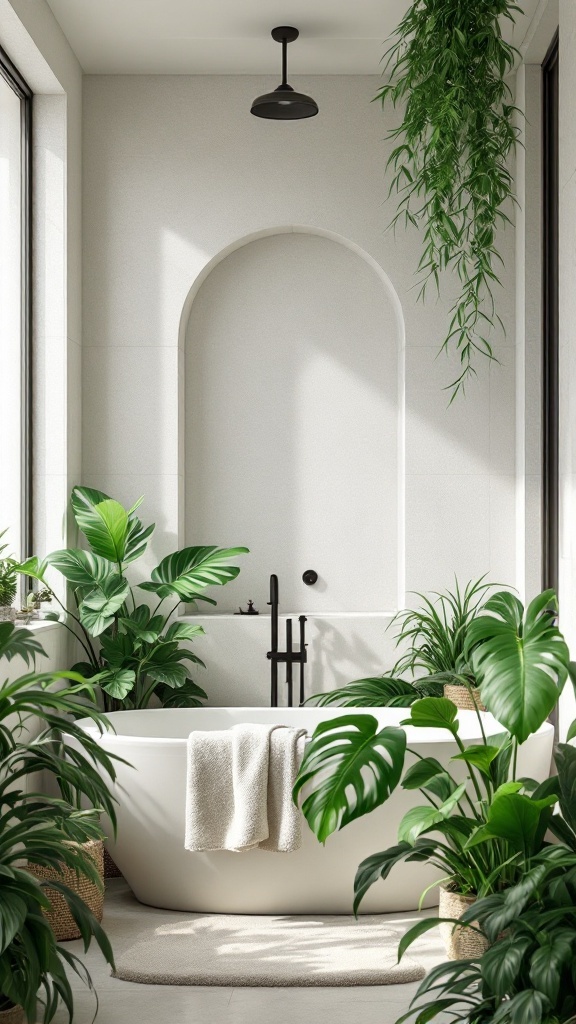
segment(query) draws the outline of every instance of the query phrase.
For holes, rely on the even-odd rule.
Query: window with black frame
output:
[[[6,531],[1,543],[7,543],[4,553],[22,557],[32,553],[32,447],[31,424],[32,399],[31,344],[31,218],[32,206],[31,197],[32,95],[31,90],[5,52],[0,47],[0,367],[0,531]]]

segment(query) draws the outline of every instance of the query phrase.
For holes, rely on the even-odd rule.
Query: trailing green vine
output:
[[[441,351],[455,346],[460,358],[460,375],[448,386],[454,398],[475,372],[474,359],[478,354],[494,360],[492,337],[497,328],[505,329],[496,309],[492,287],[499,282],[497,268],[504,263],[495,245],[496,229],[510,220],[506,208],[515,201],[513,177],[508,162],[521,129],[514,123],[516,111],[505,76],[512,70],[518,50],[502,38],[501,19],[513,20],[520,7],[507,0],[415,0],[393,35],[393,43],[384,56],[384,73],[390,77],[374,99],[406,106],[403,123],[388,134],[398,142],[386,164],[394,172],[389,191],[399,194],[398,210],[391,224],[402,223],[423,229],[424,247],[417,269],[421,275],[419,297],[424,299],[429,281],[439,290],[441,272],[448,270],[459,276],[459,296],[451,311],[451,320]]]

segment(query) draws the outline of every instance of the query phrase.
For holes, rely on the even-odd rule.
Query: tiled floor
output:
[[[407,1009],[417,985],[394,985],[379,987],[326,988],[236,988],[140,985],[112,978],[95,944],[84,958],[100,1001],[96,1024],[293,1024],[298,1021],[320,1024],[352,1024],[361,1018],[362,1024],[392,1024]],[[113,880],[108,886],[104,924],[107,917],[135,912],[137,905],[122,880]],[[78,979],[74,979],[75,1001],[75,1024],[91,1024],[95,1011],[95,1000]],[[435,930],[415,948],[412,956],[428,968],[442,959],[442,948]],[[391,915],[394,921],[405,920],[408,927],[415,914]],[[82,956],[81,942],[66,943],[70,951]],[[61,1009],[54,1024],[65,1024],[68,1015]]]

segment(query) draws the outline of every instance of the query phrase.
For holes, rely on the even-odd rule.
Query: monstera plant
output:
[[[505,591],[494,594],[469,626],[464,654],[481,688],[483,701],[501,727],[497,734],[486,736],[482,715],[478,712],[482,742],[467,747],[460,737],[456,705],[444,697],[425,697],[411,704],[409,716],[401,724],[417,729],[442,729],[453,740],[455,751],[448,766],[409,747],[403,727],[380,727],[374,716],[355,714],[324,721],[316,729],[304,757],[294,791],[296,800],[303,794],[302,811],[321,843],[332,833],[384,803],[399,784],[406,790],[420,790],[424,803],[410,809],[400,823],[397,844],[364,860],[355,878],[355,910],[374,881],[388,876],[394,865],[402,861],[430,861],[451,890],[464,895],[486,895],[516,884],[541,848],[548,828],[562,829],[553,810],[558,795],[548,787],[517,778],[517,747],[540,728],[555,706],[570,672],[569,651],[555,623],[556,601],[553,591],[541,593],[525,610],[517,598]],[[406,752],[412,761],[405,767]]]
[[[147,707],[154,694],[165,707],[198,706],[207,694],[190,677],[189,664],[204,666],[202,660],[184,645],[204,633],[201,626],[172,619],[182,603],[206,602],[216,604],[205,592],[208,587],[225,584],[236,577],[240,570],[229,561],[248,550],[242,547],[223,549],[211,546],[187,547],[165,557],[152,572],[150,579],[133,584],[127,575],[144,552],[155,525],[144,526],[136,514],[142,499],[127,509],[103,492],[91,488],[76,486],[72,490],[71,505],[75,519],[89,549],[74,548],[55,551],[43,560],[33,558],[20,565],[19,571],[39,581],[61,608],[61,613],[49,613],[47,617],[57,619],[75,636],[86,658],[73,668],[100,686],[105,710]],[[70,586],[73,605],[66,610],[45,576],[49,566],[59,570]]]

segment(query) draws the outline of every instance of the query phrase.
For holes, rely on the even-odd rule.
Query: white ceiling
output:
[[[281,47],[270,38],[270,31],[275,25],[289,24],[298,27],[302,36],[289,47],[289,74],[378,74],[385,41],[409,6],[408,0],[240,0],[145,0],[47,0],[86,73],[99,74],[278,74]],[[520,46],[539,0],[524,0],[525,15],[520,17],[514,33],[514,43]]]

